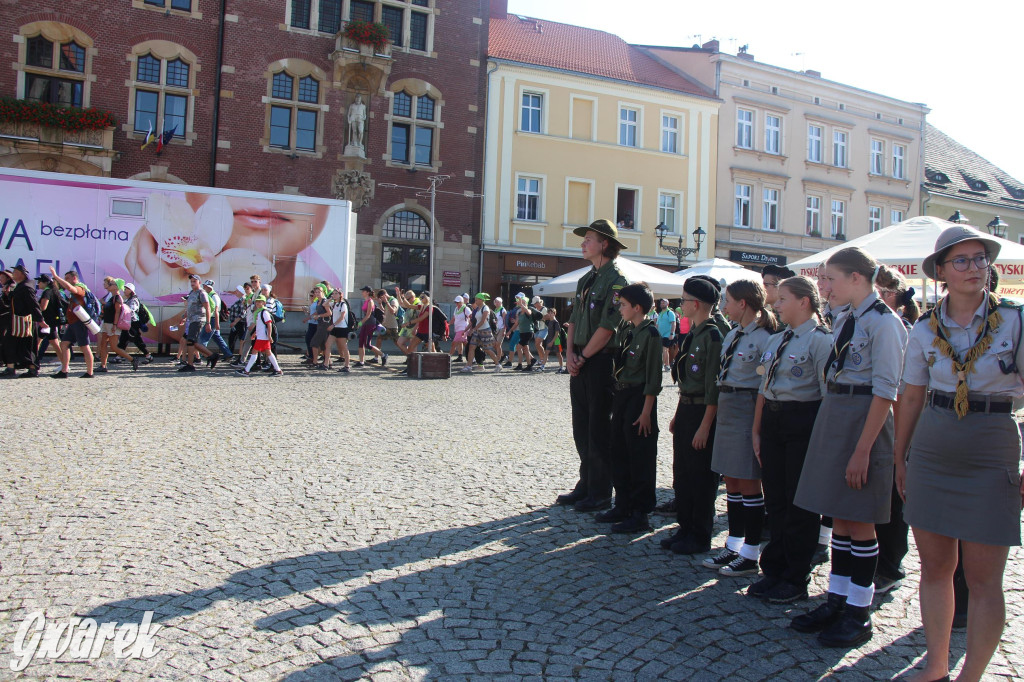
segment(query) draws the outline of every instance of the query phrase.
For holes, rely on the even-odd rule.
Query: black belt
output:
[[[627,391],[635,389],[641,389],[645,384],[639,384],[620,382],[615,382],[613,385],[613,389],[618,392]]]
[[[598,351],[595,355],[600,354],[612,354],[618,349],[606,347]],[[573,347],[575,355],[581,355],[582,357],[582,352],[585,346],[574,345]]]
[[[690,405],[705,405],[705,399],[704,395],[696,395],[680,394],[679,399],[679,404]]]
[[[968,412],[987,413],[994,413],[1007,414],[1013,411],[1012,402],[996,401],[987,396],[983,398],[968,399]],[[929,399],[928,404],[945,409],[955,409],[955,398],[939,394],[933,392]]]
[[[759,389],[753,388],[726,386],[719,386],[719,393],[757,393]]]
[[[821,400],[809,401],[778,401],[765,399],[764,404],[765,409],[772,412],[780,412],[801,411],[812,407],[816,407],[820,405]]]
[[[852,395],[872,395],[874,388],[870,385],[859,385],[841,384],[830,382],[827,385],[827,390],[829,394]]]

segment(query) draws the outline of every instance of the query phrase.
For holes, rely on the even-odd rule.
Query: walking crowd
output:
[[[724,288],[710,277],[686,278],[680,308],[690,327],[669,366],[680,395],[671,423],[673,458],[675,532],[660,541],[662,548],[687,557],[710,553],[719,483],[725,479],[728,534],[724,546],[701,561],[723,578],[758,576],[745,590],[747,596],[776,605],[805,600],[814,564],[831,562],[825,603],[793,618],[789,626],[829,647],[855,648],[872,638],[871,605],[876,594],[900,588],[912,528],[921,560],[920,601],[927,651],[924,668],[906,678],[921,682],[949,680],[950,630],[967,626],[967,652],[958,680],[979,680],[1001,639],[1006,616],[1002,580],[1010,546],[1021,545],[1021,434],[1012,414],[1024,396],[1021,306],[993,295],[998,241],[965,225],[944,230],[921,268],[947,292],[938,305],[922,315],[903,276],[856,247],[841,249],[819,266],[817,282],[774,266],[764,269],[762,282],[740,280]],[[654,298],[644,283],[628,284],[614,261],[622,246],[610,221],[600,220],[576,231],[593,269],[577,283],[566,347],[574,439],[581,463],[575,488],[556,499],[620,533],[646,533],[654,506],[658,428],[656,404],[671,346],[672,311],[662,301],[653,319]]]

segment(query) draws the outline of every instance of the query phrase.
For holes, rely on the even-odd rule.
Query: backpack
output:
[[[285,321],[285,312],[281,302],[278,298],[275,302],[275,308],[272,314],[274,321],[278,323],[281,323]]]
[[[225,324],[229,322],[230,317],[228,308],[221,298],[218,318],[221,324]],[[141,315],[140,318],[141,321]]]
[[[140,298],[139,301],[139,305],[138,316],[141,331],[146,331],[149,325],[153,322],[153,318],[149,310]]]
[[[400,304],[395,314],[396,320],[400,328],[404,324],[405,318],[406,313],[404,308]]]
[[[450,332],[448,318],[438,307],[433,306],[432,315],[432,334],[435,336],[440,336],[442,340],[448,340]]]
[[[132,318],[132,310],[122,299],[122,303],[119,316],[115,320],[115,327],[121,330],[128,330],[131,328]]]
[[[85,290],[84,303],[84,308],[94,320],[99,317],[100,306],[98,301],[92,291],[86,288]]]
[[[347,328],[351,331],[355,331],[358,325],[358,320],[347,300],[343,300],[343,305],[348,309],[347,322]]]
[[[378,306],[375,306],[372,315],[378,325],[383,325],[384,319],[384,313],[383,309]]]

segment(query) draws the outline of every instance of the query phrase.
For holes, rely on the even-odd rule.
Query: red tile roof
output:
[[[508,14],[505,18],[491,18],[489,32],[489,56],[494,58],[558,69],[622,81],[647,85],[704,97],[715,97],[712,91],[669,68],[617,36],[602,31],[566,24]]]

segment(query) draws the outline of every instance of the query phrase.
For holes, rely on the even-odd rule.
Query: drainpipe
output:
[[[487,142],[488,137],[495,133],[487,127],[488,110],[487,112],[486,104],[489,100],[489,95],[491,88],[491,75],[497,70],[498,64],[488,64],[488,69],[486,72],[486,89],[484,99],[485,103],[484,121],[485,125],[484,146],[485,153],[484,158],[484,173],[481,174],[481,188],[486,189],[486,174],[487,162],[486,158]],[[478,274],[478,282],[481,288],[484,268],[484,232],[488,226],[483,224],[484,211],[481,209],[481,221],[478,259],[479,263]],[[489,68],[491,66],[495,67],[493,69]]]
[[[226,0],[220,0],[217,48],[216,66],[214,92],[214,102],[211,125],[212,129],[209,168],[208,186],[216,187],[216,173],[219,125],[219,111],[221,100],[221,90],[224,44],[226,8]]]

